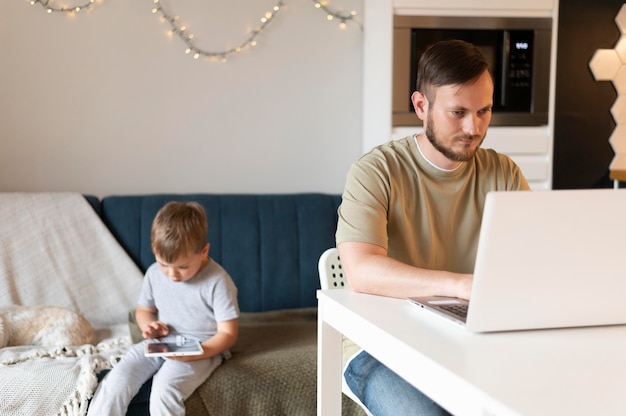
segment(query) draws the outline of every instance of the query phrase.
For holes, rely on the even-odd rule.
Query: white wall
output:
[[[74,191],[99,195],[163,192],[341,192],[347,167],[362,153],[362,30],[352,22],[342,31],[336,22],[328,22],[323,12],[313,7],[311,0],[285,0],[285,6],[258,39],[258,46],[231,57],[227,63],[196,60],[185,54],[182,40],[165,35],[169,26],[152,14],[153,0],[98,0],[91,10],[71,17],[61,13],[47,14],[41,6],[25,0],[1,0],[0,13],[0,191]],[[274,0],[163,0],[170,12],[179,15],[204,50],[222,50],[244,40],[263,14],[278,2]],[[332,0],[330,8],[362,11],[363,0]],[[81,4],[85,0],[50,0],[50,5]]]

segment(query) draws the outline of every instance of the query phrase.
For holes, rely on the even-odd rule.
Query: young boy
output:
[[[131,347],[121,360],[101,382],[88,409],[88,416],[124,416],[131,400],[147,380],[153,376],[150,404],[150,416],[167,415],[185,415],[184,401],[229,355],[229,349],[237,340],[239,310],[237,300],[237,290],[231,278],[225,270],[208,256],[209,248],[207,241],[207,220],[203,206],[194,202],[170,202],[160,209],[153,222],[151,232],[152,249],[157,261],[147,269],[136,312],[136,320],[146,340]],[[202,355],[173,357],[167,358],[145,356],[145,343],[155,338],[176,339],[177,335],[200,340],[204,351]]]

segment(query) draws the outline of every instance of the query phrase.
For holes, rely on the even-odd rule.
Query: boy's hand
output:
[[[217,322],[217,332],[215,335],[201,343],[204,352],[200,355],[184,356],[167,357],[168,359],[185,362],[203,359],[215,356],[232,347],[236,342],[238,334],[238,320],[237,318],[227,321],[221,321]]]
[[[142,333],[143,338],[160,338],[165,336],[169,333],[169,329],[167,325],[160,321],[154,321],[147,325],[147,327]]]

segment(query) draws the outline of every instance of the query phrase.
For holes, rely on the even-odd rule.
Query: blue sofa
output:
[[[341,200],[340,195],[304,193],[300,194],[220,194],[171,194],[95,197],[87,198],[117,240],[143,272],[154,260],[150,247],[150,225],[158,209],[171,200],[193,200],[205,206],[209,223],[210,256],[222,265],[231,274],[239,291],[239,303],[242,313],[238,343],[232,348],[233,358],[224,363],[186,402],[187,415],[236,416],[314,415],[316,411],[316,351],[317,347],[316,292],[319,287],[317,264],[320,254],[326,249],[335,245],[334,235],[337,221],[337,208]],[[134,400],[128,414],[147,414],[149,382]],[[343,415],[362,415],[361,409],[344,396]],[[135,334],[131,315],[131,332]]]

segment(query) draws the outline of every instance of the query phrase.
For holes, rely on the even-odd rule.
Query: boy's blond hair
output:
[[[198,254],[203,250],[207,242],[208,226],[207,218],[203,206],[196,202],[184,202],[172,201],[163,206],[158,212],[153,221],[151,229],[151,242],[153,252],[167,262],[171,263],[188,254]]]

